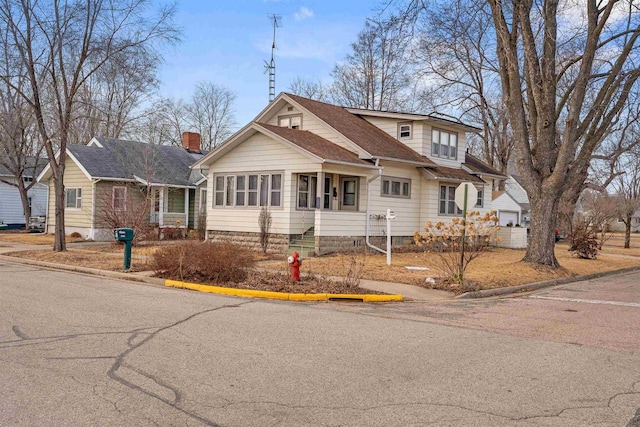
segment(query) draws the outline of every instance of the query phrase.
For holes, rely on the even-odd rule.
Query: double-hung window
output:
[[[410,179],[385,176],[382,177],[381,192],[381,197],[410,198],[411,194],[411,181]]]
[[[482,208],[483,206],[483,191],[482,189],[478,189],[477,192],[478,194],[476,203],[474,207],[478,208]]]
[[[115,186],[112,190],[112,208],[115,210],[121,211],[126,209],[126,187],[122,186]]]
[[[440,185],[439,206],[439,215],[461,215],[462,211],[456,206],[455,199],[455,194],[456,186]]]
[[[282,174],[278,173],[270,173],[266,174],[236,174],[216,175],[214,179],[214,194],[213,207],[221,207],[225,206],[229,207],[236,206],[241,207],[248,206],[252,207],[263,206],[281,207],[282,203],[281,197],[282,191]]]
[[[65,191],[65,208],[82,209],[82,188],[66,188]]]
[[[412,123],[399,123],[398,126],[398,139],[411,139],[412,137]]]
[[[457,159],[458,141],[457,133],[454,133],[437,129],[432,129],[432,156],[447,159]]]

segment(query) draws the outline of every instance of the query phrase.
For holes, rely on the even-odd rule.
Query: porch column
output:
[[[164,225],[163,220],[163,214],[165,210],[164,197],[164,193],[165,187],[161,187],[158,189],[159,199],[159,203],[158,222],[158,226],[161,227]]]
[[[318,172],[317,177],[316,193],[317,199],[320,203],[315,207],[318,209],[323,210],[324,208],[324,181],[325,173],[323,172]]]
[[[184,210],[185,216],[185,221],[184,225],[186,230],[188,228],[189,212],[189,190],[190,189],[186,188],[184,189],[185,195],[185,206]]]

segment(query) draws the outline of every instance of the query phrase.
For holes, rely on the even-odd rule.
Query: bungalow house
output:
[[[100,137],[95,137],[86,145],[68,145],[64,176],[65,194],[65,234],[77,232],[87,239],[100,240],[113,240],[112,229],[107,217],[143,209],[143,215],[147,216],[149,223],[159,228],[185,229],[197,227],[198,210],[206,204],[205,176],[189,167],[202,156],[200,149],[200,134],[185,132],[183,136],[183,147],[166,146]],[[53,233],[55,224],[55,195],[51,169],[47,166],[37,179],[49,184],[49,214],[47,220],[48,231]]]
[[[11,184],[16,182],[14,174],[9,170],[0,161],[0,223],[4,223],[10,228],[21,228],[25,227],[25,217],[21,197],[18,188]],[[48,186],[36,182],[27,193],[28,201],[31,208],[31,216],[45,216],[47,207],[47,198]],[[46,158],[40,158],[37,163],[35,157],[29,157],[23,178],[25,185],[30,185],[44,167],[47,162]]]
[[[497,171],[466,153],[465,132],[476,130],[467,125],[426,115],[374,111],[341,107],[282,92],[252,121],[211,152],[195,163],[192,168],[208,171],[207,190],[211,196],[207,208],[207,235],[211,240],[224,238],[256,245],[260,234],[259,217],[262,207],[271,212],[271,250],[285,251],[290,245],[299,244],[318,254],[365,247],[368,237],[382,239],[385,233],[385,215],[388,208],[397,216],[392,223],[392,241],[395,246],[412,242],[415,231],[421,230],[428,220],[449,220],[460,213],[454,202],[454,191],[461,182],[472,182],[478,189],[476,208],[482,211],[490,210],[492,184],[482,176],[506,178]]]

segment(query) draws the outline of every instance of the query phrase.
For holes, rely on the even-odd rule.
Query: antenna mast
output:
[[[269,102],[273,101],[275,97],[275,57],[274,57],[276,45],[275,41],[276,39],[276,28],[282,27],[281,20],[281,15],[271,14],[267,17],[272,21],[273,29],[273,38],[271,54],[271,59],[269,63],[265,62],[265,73],[269,73]]]

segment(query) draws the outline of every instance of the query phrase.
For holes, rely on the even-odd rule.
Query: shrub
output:
[[[247,278],[248,270],[254,263],[253,256],[247,249],[228,242],[207,242],[185,241],[174,244],[167,245],[154,253],[152,262],[152,266],[157,275],[161,277],[198,282],[209,283],[242,282]]]
[[[82,235],[78,232],[74,232],[70,234],[70,238],[76,239],[81,238],[82,238]]]
[[[453,218],[449,224],[440,221],[434,224],[429,220],[424,228],[424,233],[414,232],[414,241],[419,246],[424,246],[426,250],[438,254],[440,262],[440,267],[445,275],[445,279],[463,286],[465,285],[464,273],[471,262],[487,249],[492,241],[496,241],[495,233],[500,229],[495,225],[498,219],[493,211],[482,214],[478,211],[469,211],[466,220],[457,217]],[[461,237],[464,230],[465,238]],[[464,256],[461,255],[464,247]]]
[[[586,223],[580,221],[574,228],[571,237],[571,245],[569,249],[570,252],[580,258],[585,259],[595,259],[597,256],[599,245],[596,233],[592,228],[588,227]]]

